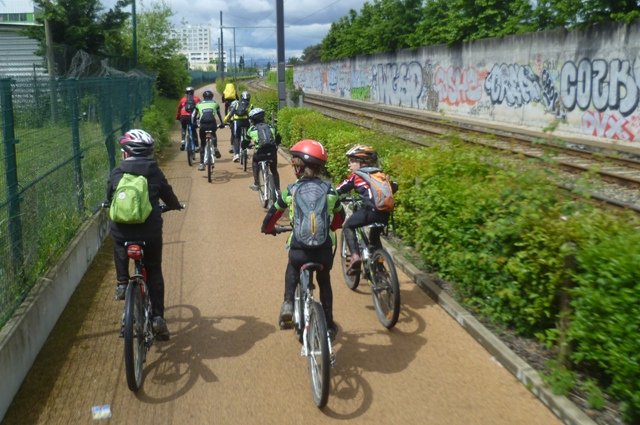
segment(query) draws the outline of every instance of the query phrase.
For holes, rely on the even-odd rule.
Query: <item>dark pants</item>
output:
[[[387,224],[389,219],[389,213],[381,212],[366,208],[361,208],[353,213],[343,224],[343,233],[348,246],[351,253],[360,254],[356,236],[355,229],[373,223],[382,223]],[[381,246],[380,236],[383,228],[377,227],[370,228],[369,241],[370,245],[377,248]]]
[[[191,116],[188,116],[184,115],[180,117],[181,128],[181,132],[182,140],[186,139],[185,138],[186,132],[187,132],[188,124],[192,122]],[[198,141],[197,132],[196,133],[195,128],[192,124],[192,137],[195,145],[198,145]]]
[[[162,270],[162,238],[158,239],[148,240],[143,248],[144,252],[144,263],[147,273],[147,283],[153,311],[153,316],[160,316],[164,317],[164,280]],[[127,250],[123,243],[114,241],[114,256],[117,280],[119,283],[128,282],[129,278],[129,259],[127,255]]]
[[[240,140],[243,127],[245,129],[249,128],[249,123],[248,119],[243,119],[241,120],[233,120],[231,128],[232,138],[232,142],[233,150],[236,155],[240,153]]]
[[[284,300],[293,302],[294,298],[295,289],[299,279],[300,270],[303,265],[308,262],[314,262],[323,264],[323,271],[314,271],[320,292],[320,299],[328,326],[333,326],[333,320],[332,303],[333,299],[330,276],[330,271],[333,264],[333,251],[331,246],[312,250],[307,250],[291,248],[289,251],[289,261],[285,275],[285,285]]]
[[[268,162],[271,173],[273,175],[275,187],[279,192],[280,188],[280,183],[279,174],[277,168],[277,146],[273,144],[270,144],[259,147],[254,154],[252,160],[252,168],[254,180],[254,184],[258,185],[259,161],[266,159],[265,154],[269,153],[268,154],[269,162]]]

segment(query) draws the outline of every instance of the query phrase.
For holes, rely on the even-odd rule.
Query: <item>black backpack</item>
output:
[[[237,104],[235,114],[239,116],[246,116],[248,112],[249,106],[249,101],[244,99],[241,99]]]
[[[187,94],[186,98],[186,102],[184,107],[185,111],[189,112],[190,113],[194,111],[196,103],[195,104],[195,100],[193,94]]]
[[[201,114],[199,122],[203,124],[215,124],[216,120],[214,110],[214,108],[212,107],[201,108]]]
[[[268,124],[264,123],[259,123],[254,126],[258,134],[258,145],[262,146],[270,144],[275,144],[275,140],[272,133],[271,128]]]

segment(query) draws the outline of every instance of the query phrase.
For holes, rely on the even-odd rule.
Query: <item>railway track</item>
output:
[[[497,150],[542,161],[556,168],[556,184],[564,190],[575,191],[581,187],[580,193],[584,193],[585,180],[589,182],[589,195],[592,199],[613,207],[629,209],[640,214],[640,153],[632,149],[616,151],[601,143],[572,137],[560,139],[545,133],[494,124],[485,124],[462,119],[453,121],[438,114],[388,106],[305,93],[304,104],[326,115],[379,131],[388,132],[417,145],[428,146],[434,143],[433,136],[442,136],[454,133],[465,142],[482,145]]]

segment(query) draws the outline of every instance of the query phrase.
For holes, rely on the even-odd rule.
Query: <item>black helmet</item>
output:
[[[132,156],[150,156],[153,152],[155,142],[152,136],[144,130],[137,129],[133,129],[124,133],[120,138],[119,143],[122,149]]]
[[[264,121],[265,112],[263,109],[256,107],[251,110],[248,115],[249,120],[254,123],[259,123]]]
[[[244,90],[241,94],[241,99],[249,101],[251,98],[251,96],[249,92],[245,91]]]
[[[207,90],[203,92],[203,96],[204,100],[212,100],[214,96],[213,92],[209,90]]]

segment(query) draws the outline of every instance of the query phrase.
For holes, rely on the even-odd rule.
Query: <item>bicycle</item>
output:
[[[367,226],[356,228],[356,235],[362,260],[362,264],[360,273],[348,275],[351,253],[342,231],[340,239],[341,245],[341,260],[342,272],[345,283],[352,291],[358,287],[362,275],[367,279],[371,288],[373,302],[378,320],[385,328],[390,329],[396,324],[399,317],[400,307],[400,291],[396,268],[391,256],[382,246],[376,247],[370,245],[368,228],[380,228],[386,230],[387,226],[382,223],[374,223]],[[354,198],[343,198],[342,201],[345,205],[347,211],[355,211],[363,206],[362,200]]]
[[[302,345],[300,355],[307,358],[311,389],[314,402],[318,408],[322,408],[327,404],[329,392],[330,378],[330,369],[336,365],[336,358],[328,332],[323,307],[314,297],[314,289],[313,278],[314,272],[321,269],[323,265],[316,263],[306,263],[301,267],[299,279],[295,292],[294,299],[293,327],[299,341]],[[275,226],[276,233],[282,233],[292,231],[292,226]]]
[[[205,148],[203,162],[207,169],[207,178],[209,183],[213,182],[212,181],[213,169],[215,165],[215,153],[213,143],[213,130],[205,130]],[[222,128],[225,126],[221,125],[217,128]]]
[[[145,241],[126,241],[124,244],[127,250],[127,255],[134,263],[134,273],[130,276],[125,293],[125,300],[121,331],[124,342],[125,373],[128,387],[132,392],[136,392],[142,387],[143,379],[143,366],[146,359],[146,355],[152,345],[156,335],[152,323],[152,306],[147,284],[147,273],[144,263],[144,251]],[[103,202],[103,208],[109,208],[109,202]],[[166,205],[160,205],[162,212],[166,212]]]
[[[185,149],[187,153],[188,166],[192,166],[192,162],[196,160],[196,152],[194,140],[194,134],[195,130],[193,124],[189,123],[187,126],[187,130],[185,134]]]
[[[247,172],[248,154],[248,150],[250,142],[247,138],[247,127],[240,127],[240,140],[239,144],[240,150],[239,155],[240,159],[240,163],[243,167],[243,171]]]
[[[278,195],[274,177],[271,172],[270,165],[277,152],[277,145],[272,145],[274,149],[266,149],[263,146],[259,153],[257,148],[255,154],[257,156],[259,172],[258,173],[258,193],[260,205],[264,208],[270,208],[275,202]]]

